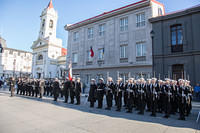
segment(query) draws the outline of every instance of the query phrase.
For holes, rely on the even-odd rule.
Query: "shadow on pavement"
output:
[[[87,97],[83,96],[81,98],[82,100],[81,105],[76,105],[63,103],[64,99],[63,98],[59,98],[57,102],[53,101],[53,98],[51,97],[43,97],[43,99],[21,95],[15,95],[16,97],[23,98],[40,102],[51,104],[58,106],[65,107],[63,108],[68,108],[81,111],[83,112],[96,114],[101,115],[105,115],[110,117],[119,118],[125,119],[138,121],[152,123],[159,124],[172,127],[183,128],[188,128],[196,130],[199,130],[200,128],[200,123],[196,123],[196,119],[198,111],[199,109],[200,111],[200,103],[195,102],[193,105],[193,110],[189,117],[186,117],[186,121],[181,121],[177,120],[179,116],[179,114],[173,115],[168,119],[163,118],[163,115],[165,114],[161,114],[157,113],[157,117],[152,117],[150,116],[150,112],[145,112],[145,114],[143,115],[138,115],[136,111],[132,111],[134,112],[131,114],[129,114],[125,113],[125,109],[121,109],[123,110],[120,112],[116,112],[115,109],[117,108],[113,107],[111,111],[106,110],[104,109],[105,107],[102,109],[91,108],[90,109],[89,104],[87,101]],[[0,91],[0,95],[1,97],[2,93],[7,94],[11,94],[8,92],[4,92]],[[104,101],[104,105],[106,105],[105,100]]]

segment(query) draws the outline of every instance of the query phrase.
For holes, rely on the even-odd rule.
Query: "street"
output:
[[[196,122],[197,111],[199,107],[199,104],[195,103],[193,111],[190,117],[185,119],[187,121],[181,121],[177,120],[178,114],[167,119],[163,118],[160,113],[156,118],[148,116],[151,113],[145,112],[144,116],[139,115],[135,112],[132,114],[128,114],[124,111],[120,112],[116,112],[114,108],[110,111],[105,110],[103,109],[89,108],[89,104],[85,102],[85,97],[82,97],[82,104],[79,106],[62,103],[64,102],[60,98],[58,102],[54,102],[51,98],[46,98],[42,99],[23,96],[19,96],[11,97],[8,91],[0,91],[0,133],[134,133],[175,133],[200,133],[199,127],[200,123],[197,124]]]

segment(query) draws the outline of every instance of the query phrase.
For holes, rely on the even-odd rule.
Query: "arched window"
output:
[[[42,28],[44,28],[45,24],[45,19],[43,19],[42,24]]]
[[[49,28],[53,28],[53,20],[50,20],[49,27]]]
[[[43,60],[43,55],[39,55],[38,58],[38,60]]]

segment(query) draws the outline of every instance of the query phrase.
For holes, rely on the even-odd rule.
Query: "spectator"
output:
[[[197,100],[200,100],[200,87],[198,83],[194,88],[194,95]]]

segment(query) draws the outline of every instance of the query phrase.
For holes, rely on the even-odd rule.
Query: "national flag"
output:
[[[72,80],[72,65],[71,60],[68,67],[69,68],[69,72],[68,76],[70,81]]]
[[[93,57],[94,57],[94,52],[92,47],[90,47],[90,56]]]

